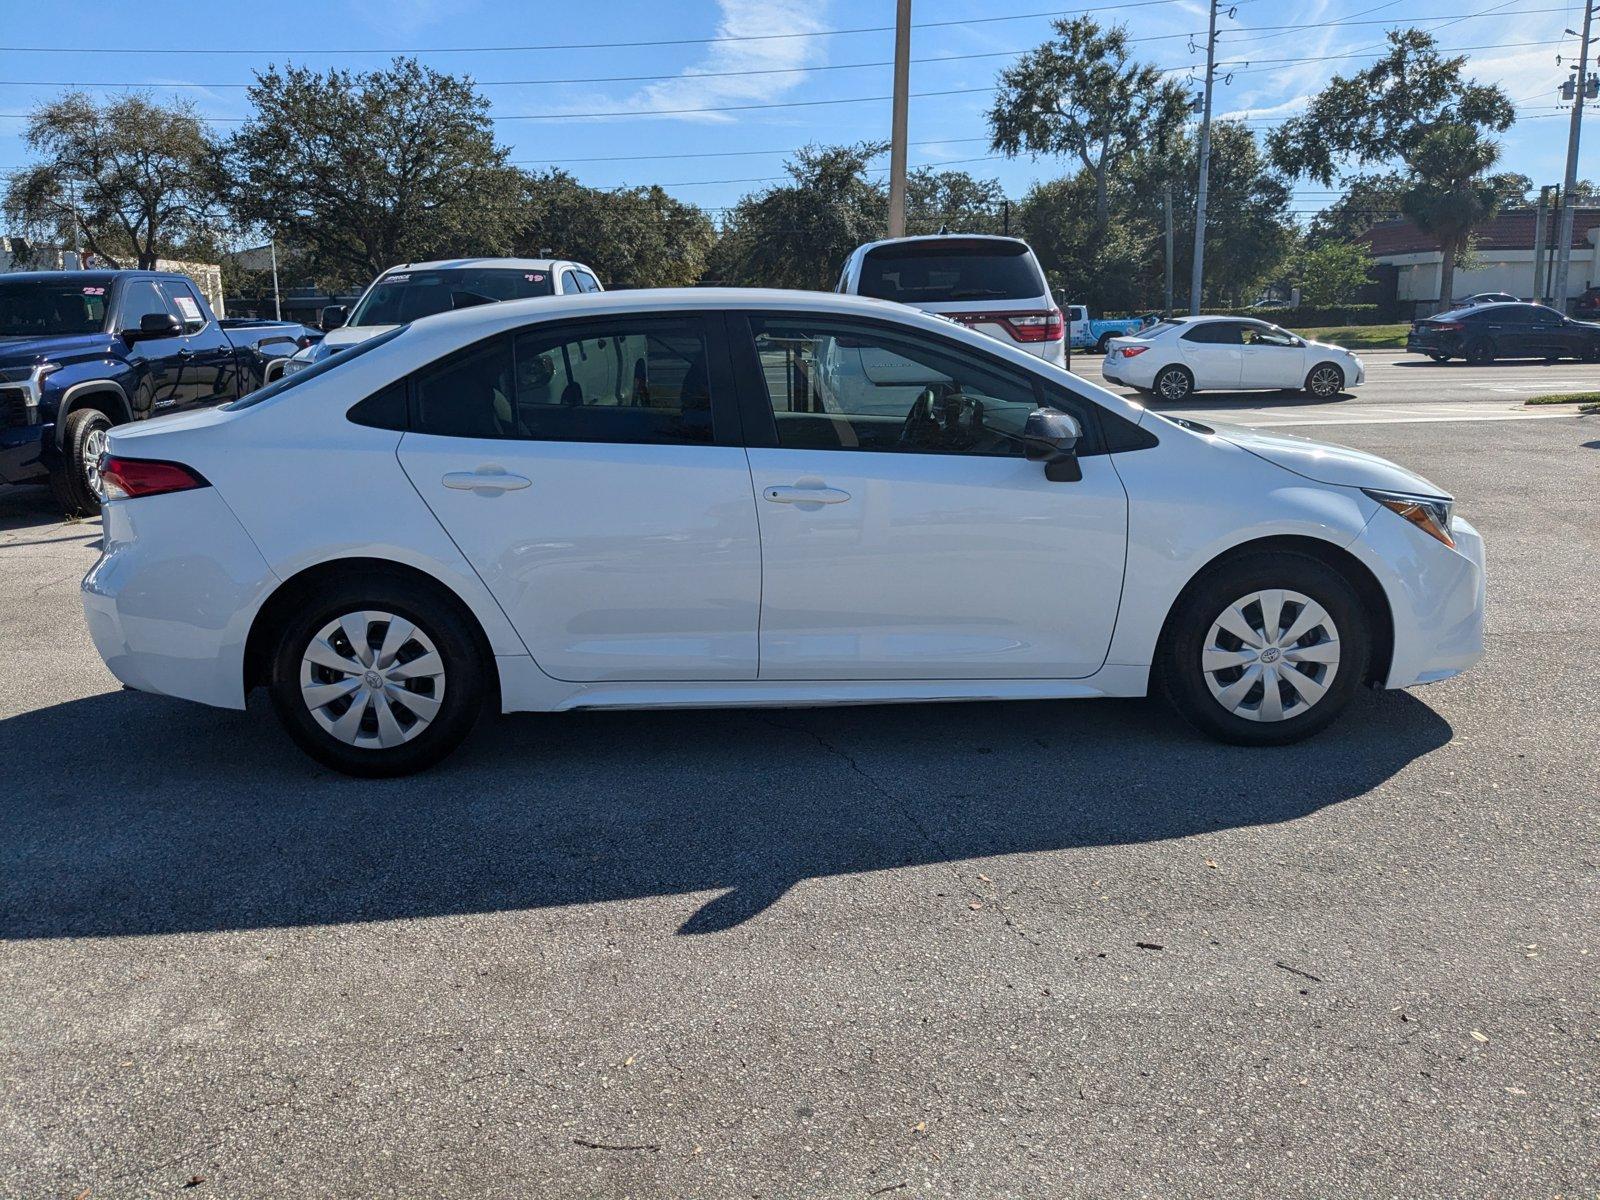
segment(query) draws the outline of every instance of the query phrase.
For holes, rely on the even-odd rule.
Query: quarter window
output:
[[[754,317],[751,324],[759,366],[773,414],[777,444],[782,448],[1016,456],[1024,455],[1022,435],[1028,416],[1040,403],[1032,382],[982,361],[955,345],[872,326],[806,318]]]

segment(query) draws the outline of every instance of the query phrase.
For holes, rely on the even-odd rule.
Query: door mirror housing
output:
[[[183,336],[184,327],[177,317],[163,313],[146,313],[141,316],[139,326],[135,329],[123,330],[122,337],[130,344],[137,341],[170,338]]]
[[[322,308],[319,317],[319,328],[326,333],[343,326],[348,322],[348,309],[342,305],[329,305]]]
[[[1077,458],[1077,447],[1083,436],[1080,422],[1070,414],[1053,409],[1039,408],[1029,414],[1023,433],[1026,457],[1032,461],[1042,461],[1045,465],[1046,478],[1053,482],[1075,482],[1083,477]]]

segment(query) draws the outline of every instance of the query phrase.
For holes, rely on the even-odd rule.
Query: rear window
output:
[[[1034,300],[1048,293],[1045,280],[1029,247],[1022,242],[986,242],[910,243],[884,246],[868,252],[863,261],[858,291],[861,295],[911,304],[995,300]]]
[[[408,326],[401,326],[337,351],[326,358],[295,373],[283,376],[272,383],[243,396],[223,407],[230,411],[248,408],[278,396],[302,384],[341,367],[404,333]]]
[[[453,310],[502,301],[553,295],[553,286],[549,271],[533,268],[462,268],[454,269],[393,271],[379,278],[355,308],[348,323],[353,326],[398,324]]]

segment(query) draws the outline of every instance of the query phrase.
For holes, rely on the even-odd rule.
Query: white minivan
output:
[[[858,247],[846,261],[835,291],[898,302],[945,317],[1006,342],[1058,366],[1066,364],[1065,322],[1031,247],[1020,239],[990,235],[940,234],[875,241]]]

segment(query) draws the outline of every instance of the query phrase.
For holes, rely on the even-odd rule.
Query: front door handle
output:
[[[450,489],[472,491],[479,494],[492,494],[520,490],[531,486],[531,480],[523,476],[508,473],[498,467],[484,467],[474,471],[459,471],[446,473],[442,479],[444,486]]]
[[[797,504],[834,504],[846,502],[851,498],[848,492],[838,489],[822,486],[774,486],[764,489],[764,498],[771,502]]]

